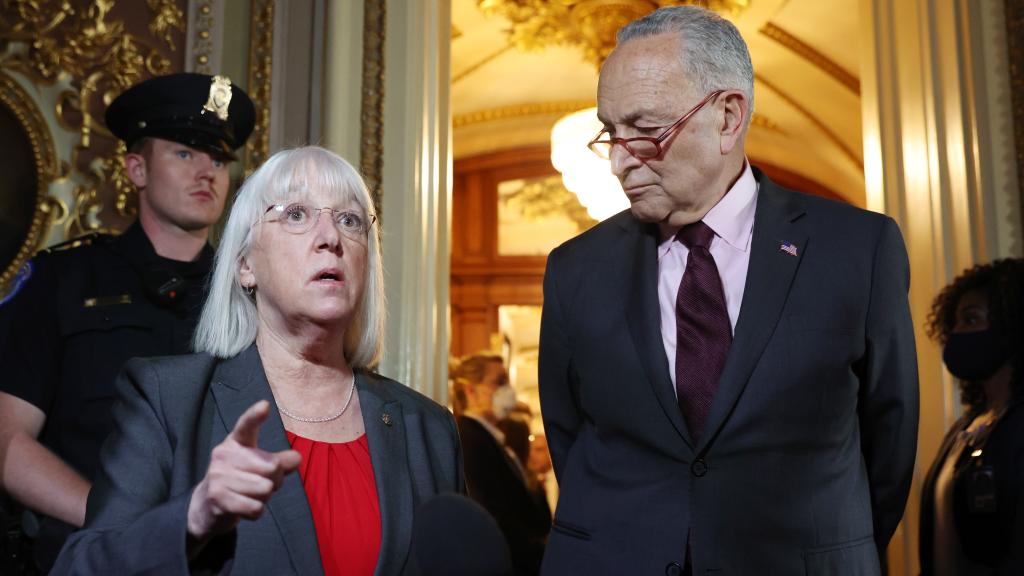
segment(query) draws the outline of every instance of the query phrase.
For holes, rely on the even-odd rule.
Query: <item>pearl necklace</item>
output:
[[[341,410],[334,414],[322,417],[308,418],[295,415],[288,411],[279,404],[276,405],[281,413],[293,420],[306,423],[326,423],[337,419],[345,413],[349,406],[353,398],[354,392],[354,377],[347,398]]]

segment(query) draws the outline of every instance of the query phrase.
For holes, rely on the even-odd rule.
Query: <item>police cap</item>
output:
[[[142,138],[153,137],[177,142],[222,157],[235,159],[234,150],[244,145],[255,125],[255,108],[249,96],[224,76],[212,76],[195,73],[178,73],[152,78],[130,87],[111,103],[105,114],[106,124],[110,131],[125,142],[128,148]]]

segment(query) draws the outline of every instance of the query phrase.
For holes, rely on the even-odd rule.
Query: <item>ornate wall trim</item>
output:
[[[35,163],[37,185],[35,207],[30,226],[23,243],[15,257],[0,274],[0,295],[4,292],[11,280],[24,263],[35,253],[44,237],[53,208],[49,200],[49,187],[59,170],[57,152],[46,121],[30,95],[10,76],[0,71],[0,103],[12,112],[23,128],[30,142]]]
[[[452,121],[453,128],[457,128],[497,120],[521,117],[544,115],[567,114],[595,106],[595,100],[567,100],[563,101],[542,102],[499,107],[481,110],[455,116]]]
[[[220,55],[222,47],[221,26],[224,8],[222,0],[190,0],[188,7],[188,19],[189,23],[185,59],[185,70],[206,74],[213,74],[218,73],[212,65],[221,61]]]
[[[119,231],[136,216],[136,192],[123,172],[123,146],[108,131],[102,121],[107,104],[121,91],[145,78],[181,69],[181,47],[186,44],[183,0],[149,0],[145,3],[118,3],[114,0],[39,1],[17,0],[4,3],[12,18],[0,20],[0,68],[15,73],[36,87],[33,98],[48,120],[48,127],[54,134],[67,132],[74,135],[74,145],[61,144],[61,159],[68,154],[61,176],[65,194],[56,194],[61,210],[48,220],[51,229],[42,232],[50,242],[94,231]],[[116,6],[119,18],[111,16]]]
[[[364,7],[363,52],[361,119],[360,125],[361,137],[361,150],[359,168],[374,201],[378,214],[378,218],[382,218],[382,201],[383,149],[384,81],[385,61],[384,56],[386,29],[386,0],[366,0]]]
[[[253,132],[246,144],[243,157],[245,173],[249,174],[265,161],[269,153],[271,100],[272,94],[272,86],[275,0],[251,0],[251,11],[250,28],[248,93],[256,107],[256,120]]]

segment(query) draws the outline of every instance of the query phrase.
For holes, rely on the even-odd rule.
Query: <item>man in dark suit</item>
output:
[[[881,555],[901,518],[914,466],[918,412],[915,348],[907,297],[909,265],[899,229],[890,218],[780,188],[747,162],[743,146],[753,107],[753,72],[746,45],[732,23],[695,6],[664,8],[620,30],[618,45],[601,68],[597,113],[605,127],[590,147],[609,158],[632,207],[551,252],[545,277],[539,372],[542,412],[561,493],[542,571],[548,574],[879,574]]]

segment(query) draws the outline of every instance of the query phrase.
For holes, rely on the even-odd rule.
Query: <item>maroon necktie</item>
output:
[[[676,387],[678,403],[694,442],[698,439],[703,429],[726,359],[732,339],[731,325],[725,301],[723,288],[716,264],[709,251],[714,232],[701,221],[682,227],[676,238],[690,249],[685,270],[678,290],[676,304],[677,339],[676,344]]]

